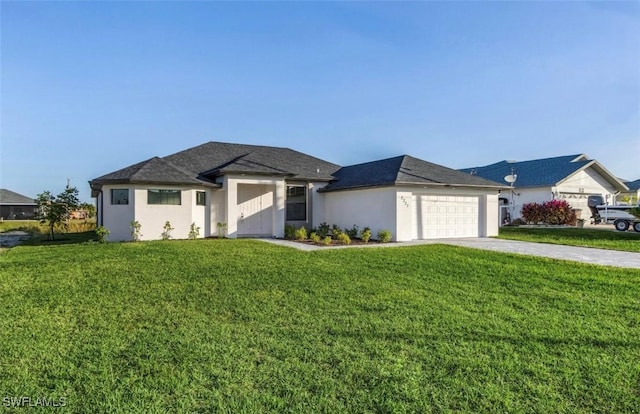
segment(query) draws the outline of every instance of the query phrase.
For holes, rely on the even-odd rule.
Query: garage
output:
[[[479,196],[471,196],[429,195],[414,193],[412,197],[412,239],[448,238],[461,237],[479,237]]]

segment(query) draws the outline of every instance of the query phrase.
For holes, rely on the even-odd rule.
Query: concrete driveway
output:
[[[386,248],[428,244],[445,244],[492,251],[519,254],[565,260],[591,264],[640,269],[640,253],[625,252],[592,248],[517,241],[489,238],[460,238],[454,239],[424,240],[398,243],[361,245],[353,246],[339,246],[323,247],[299,243],[291,241],[278,239],[261,239],[271,243],[292,247],[301,250],[310,251],[343,248]]]

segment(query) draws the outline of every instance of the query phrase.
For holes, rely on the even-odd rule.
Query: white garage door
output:
[[[419,239],[463,237],[478,237],[479,232],[478,217],[479,198],[475,196],[450,196],[424,195],[414,194],[412,202],[412,239]]]

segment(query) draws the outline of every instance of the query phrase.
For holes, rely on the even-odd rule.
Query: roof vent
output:
[[[517,161],[515,160],[506,160],[507,163],[517,163]]]
[[[316,171],[316,173],[320,173],[320,168],[317,168]]]

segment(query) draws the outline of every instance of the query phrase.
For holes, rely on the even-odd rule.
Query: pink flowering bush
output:
[[[527,222],[535,224],[539,223],[555,225],[576,225],[576,217],[575,210],[564,200],[552,200],[541,204],[535,203],[529,203],[524,205],[521,213],[523,217]]]

